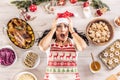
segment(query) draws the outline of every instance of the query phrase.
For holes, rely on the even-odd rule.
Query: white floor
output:
[[[3,80],[13,80],[13,77],[18,73],[22,71],[30,71],[37,75],[38,80],[43,80],[44,75],[46,66],[46,54],[41,52],[35,42],[34,46],[29,49],[21,49],[17,47],[9,40],[7,35],[4,30],[4,34],[3,32],[3,27],[6,26],[8,21],[13,18],[19,16],[19,11],[14,5],[8,4],[10,3],[8,2],[12,0],[7,0],[5,1],[0,1],[0,47],[2,47],[6,45],[11,45],[15,50],[18,56],[18,59],[14,66],[13,66],[9,68],[0,68],[0,79]],[[117,39],[120,39],[120,28],[116,28],[115,26],[114,36],[113,38],[107,45],[103,46],[96,46],[90,43],[90,46],[82,52],[79,53],[78,60],[78,67],[80,75],[81,80],[104,80],[109,76],[120,71],[120,66],[119,66],[112,70],[108,70],[100,60],[98,57],[98,54],[103,50],[110,44]],[[47,14],[42,7],[43,6],[38,6],[38,7],[37,11],[33,13],[28,13],[30,14],[37,17],[36,19],[32,21],[28,21],[28,22],[32,27],[35,33],[35,37],[38,38],[44,30],[49,29],[53,20],[56,16],[52,14]],[[80,6],[66,5],[67,6],[57,7],[55,9],[55,13],[67,10],[73,12],[76,16],[72,18],[74,26],[80,31],[81,31],[85,32],[87,24],[95,17],[92,17],[88,19],[85,19],[82,12],[82,8]],[[21,62],[22,56],[26,50],[33,50],[38,53],[40,53],[40,56],[41,60],[39,66],[35,69],[31,70],[25,69]],[[120,4],[120,0],[102,0],[110,6],[111,11],[110,11],[106,13],[102,16],[99,18],[103,18],[107,19],[114,27],[113,20],[116,16],[120,16],[120,7],[119,2]],[[91,52],[94,53],[95,59],[96,60],[100,61],[102,68],[100,72],[95,74],[91,73],[89,69],[89,65],[91,61],[91,57],[90,54]]]

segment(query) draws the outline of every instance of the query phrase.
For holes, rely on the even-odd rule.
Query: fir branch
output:
[[[16,5],[18,9],[23,8],[24,8],[28,11],[29,6],[32,4],[38,5],[43,2],[50,1],[52,0],[35,0],[29,1],[31,0],[25,0],[19,1],[15,0],[17,1],[12,1],[11,4],[15,4]]]
[[[100,0],[92,0],[91,6],[96,9],[102,8],[106,7],[108,9],[106,10],[110,10],[109,6],[106,6],[108,5],[104,3]]]
[[[31,5],[31,1],[12,1],[11,4],[15,4],[16,5],[18,9],[22,8],[26,8],[25,9],[29,7]]]

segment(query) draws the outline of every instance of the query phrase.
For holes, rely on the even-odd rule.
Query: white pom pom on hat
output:
[[[57,24],[64,23],[65,24],[69,24],[69,22],[68,18],[58,18],[57,20]]]

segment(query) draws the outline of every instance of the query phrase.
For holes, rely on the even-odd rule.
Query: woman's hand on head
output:
[[[56,17],[53,21],[51,29],[52,30],[56,31],[57,26],[56,22],[57,24],[57,19]]]
[[[72,20],[68,17],[69,23],[69,31],[70,33],[74,32]]]

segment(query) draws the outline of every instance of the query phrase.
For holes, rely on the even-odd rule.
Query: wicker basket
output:
[[[90,22],[89,23],[87,26],[86,31],[86,35],[89,40],[90,41],[94,44],[97,45],[102,46],[108,43],[113,37],[114,33],[114,29],[112,25],[106,20],[101,18],[96,18],[98,19],[95,19]],[[103,42],[97,42],[93,41],[93,40],[90,36],[89,31],[93,23],[99,23],[100,22],[104,22],[107,26],[109,30],[110,34],[109,36],[110,36],[108,40]]]

